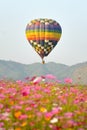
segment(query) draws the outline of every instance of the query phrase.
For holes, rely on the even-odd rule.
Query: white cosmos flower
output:
[[[56,118],[54,117],[51,121],[50,119],[50,123],[53,123],[51,124],[58,122],[58,118]]]

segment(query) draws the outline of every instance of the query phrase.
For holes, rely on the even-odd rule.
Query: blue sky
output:
[[[46,62],[51,62],[63,63],[68,65],[72,65],[80,62],[84,62],[87,61],[87,0],[42,0],[6,0],[0,0],[0,59],[9,60],[10,60],[26,64],[29,64],[37,62],[41,62],[41,60],[39,56],[30,45],[27,40],[25,34],[25,30],[27,23],[33,19],[40,18],[50,18],[56,20],[61,25],[62,29],[62,36],[58,44],[57,45],[49,55],[45,59]]]

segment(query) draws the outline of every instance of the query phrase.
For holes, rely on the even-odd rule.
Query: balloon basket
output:
[[[42,58],[42,64],[45,64],[45,62]]]

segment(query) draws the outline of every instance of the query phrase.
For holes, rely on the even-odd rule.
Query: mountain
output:
[[[48,74],[52,74],[56,76],[59,80],[63,80],[63,79],[68,77],[73,79],[73,83],[86,84],[87,84],[87,62],[81,63],[79,63],[75,65],[70,66],[58,63],[51,62],[44,64],[38,63],[28,64],[30,65],[22,64],[17,62],[11,61],[0,60],[0,78],[4,78],[16,80],[21,79],[23,80],[25,77],[39,76]]]

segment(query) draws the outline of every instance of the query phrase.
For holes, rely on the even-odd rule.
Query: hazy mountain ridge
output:
[[[70,66],[63,64],[51,62],[44,64],[44,65],[40,63],[36,63],[30,64],[28,65],[12,61],[10,61],[0,60],[0,78],[5,78],[3,77],[10,79],[18,80],[19,79],[24,79],[26,77],[37,76],[49,74],[53,74],[53,75],[57,76],[58,79],[62,80],[67,77],[68,77],[72,78],[74,83],[78,83],[87,84],[87,62],[79,63],[75,65]]]

